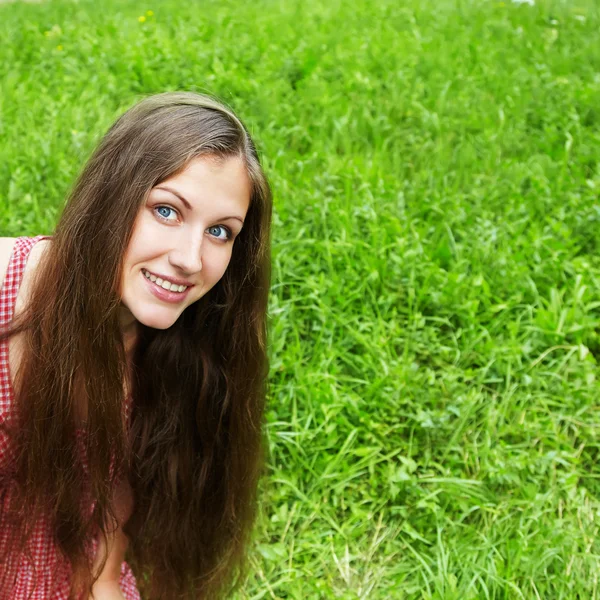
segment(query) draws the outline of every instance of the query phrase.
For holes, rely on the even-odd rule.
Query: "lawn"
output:
[[[270,310],[271,379],[267,421],[269,453],[249,577],[238,599],[599,599],[600,547],[599,384],[600,320],[600,8],[594,1],[528,3],[427,0],[330,0],[159,2],[56,0],[45,4],[0,4],[0,236],[50,233],[72,182],[98,139],[118,114],[146,94],[182,88],[216,94],[237,110],[256,138],[274,190],[273,283]]]

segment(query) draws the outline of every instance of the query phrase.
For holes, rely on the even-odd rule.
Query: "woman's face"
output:
[[[165,329],[173,325],[184,309],[205,295],[222,277],[230,261],[234,240],[240,232],[249,207],[250,195],[250,182],[242,159],[234,157],[219,160],[212,157],[200,157],[191,161],[185,170],[153,188],[137,216],[131,240],[125,254],[121,284],[121,295],[123,306],[122,325],[138,323],[158,329]]]

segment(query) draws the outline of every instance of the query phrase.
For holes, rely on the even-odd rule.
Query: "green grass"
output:
[[[0,236],[45,233],[52,229],[66,193],[89,152],[113,119],[143,94],[187,88],[217,94],[242,114],[258,141],[275,191],[274,274],[270,311],[271,391],[268,413],[269,467],[263,485],[251,575],[239,599],[566,599],[599,597],[600,547],[598,540],[600,501],[598,371],[600,308],[600,13],[595,2],[539,2],[534,6],[479,1],[392,0],[341,2],[332,0],[162,2],[143,6],[132,1],[80,2],[0,6]]]

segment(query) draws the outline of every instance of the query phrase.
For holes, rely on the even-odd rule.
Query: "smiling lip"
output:
[[[194,285],[188,281],[174,277],[164,275],[154,272],[149,271],[148,269],[144,269],[149,273],[157,277],[175,284],[180,285],[184,285],[188,287],[192,287]]]
[[[184,292],[174,292],[165,289],[145,277],[142,271],[139,272],[146,283],[150,292],[157,298],[162,301],[175,304],[181,303],[187,296],[191,288],[189,286]],[[179,280],[170,280],[175,283]],[[181,283],[181,285],[186,285],[185,283]]]

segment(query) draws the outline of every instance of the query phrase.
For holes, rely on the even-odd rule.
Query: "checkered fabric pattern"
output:
[[[70,592],[71,566],[62,556],[54,543],[52,533],[46,521],[41,519],[36,524],[26,552],[18,556],[10,555],[10,564],[1,566],[8,574],[8,581],[14,582],[10,590],[0,589],[0,600],[68,600]],[[0,290],[0,329],[9,323],[12,318],[18,291],[29,254],[35,243],[49,236],[17,237],[10,260],[4,282]],[[6,434],[0,430],[0,549],[6,547],[10,532],[10,523],[4,522],[3,515],[11,494],[11,473],[13,456]],[[15,416],[14,396],[8,362],[8,341],[0,342],[0,423],[9,423]],[[135,578],[126,561],[121,564],[120,587],[126,600],[141,600]],[[82,456],[82,463],[87,474],[87,463],[83,447],[83,429],[77,431],[77,440]],[[98,546],[97,536],[89,542],[88,547],[94,557]],[[130,398],[125,399],[124,408],[128,424],[131,414]],[[87,503],[91,515],[95,505],[94,500]]]

